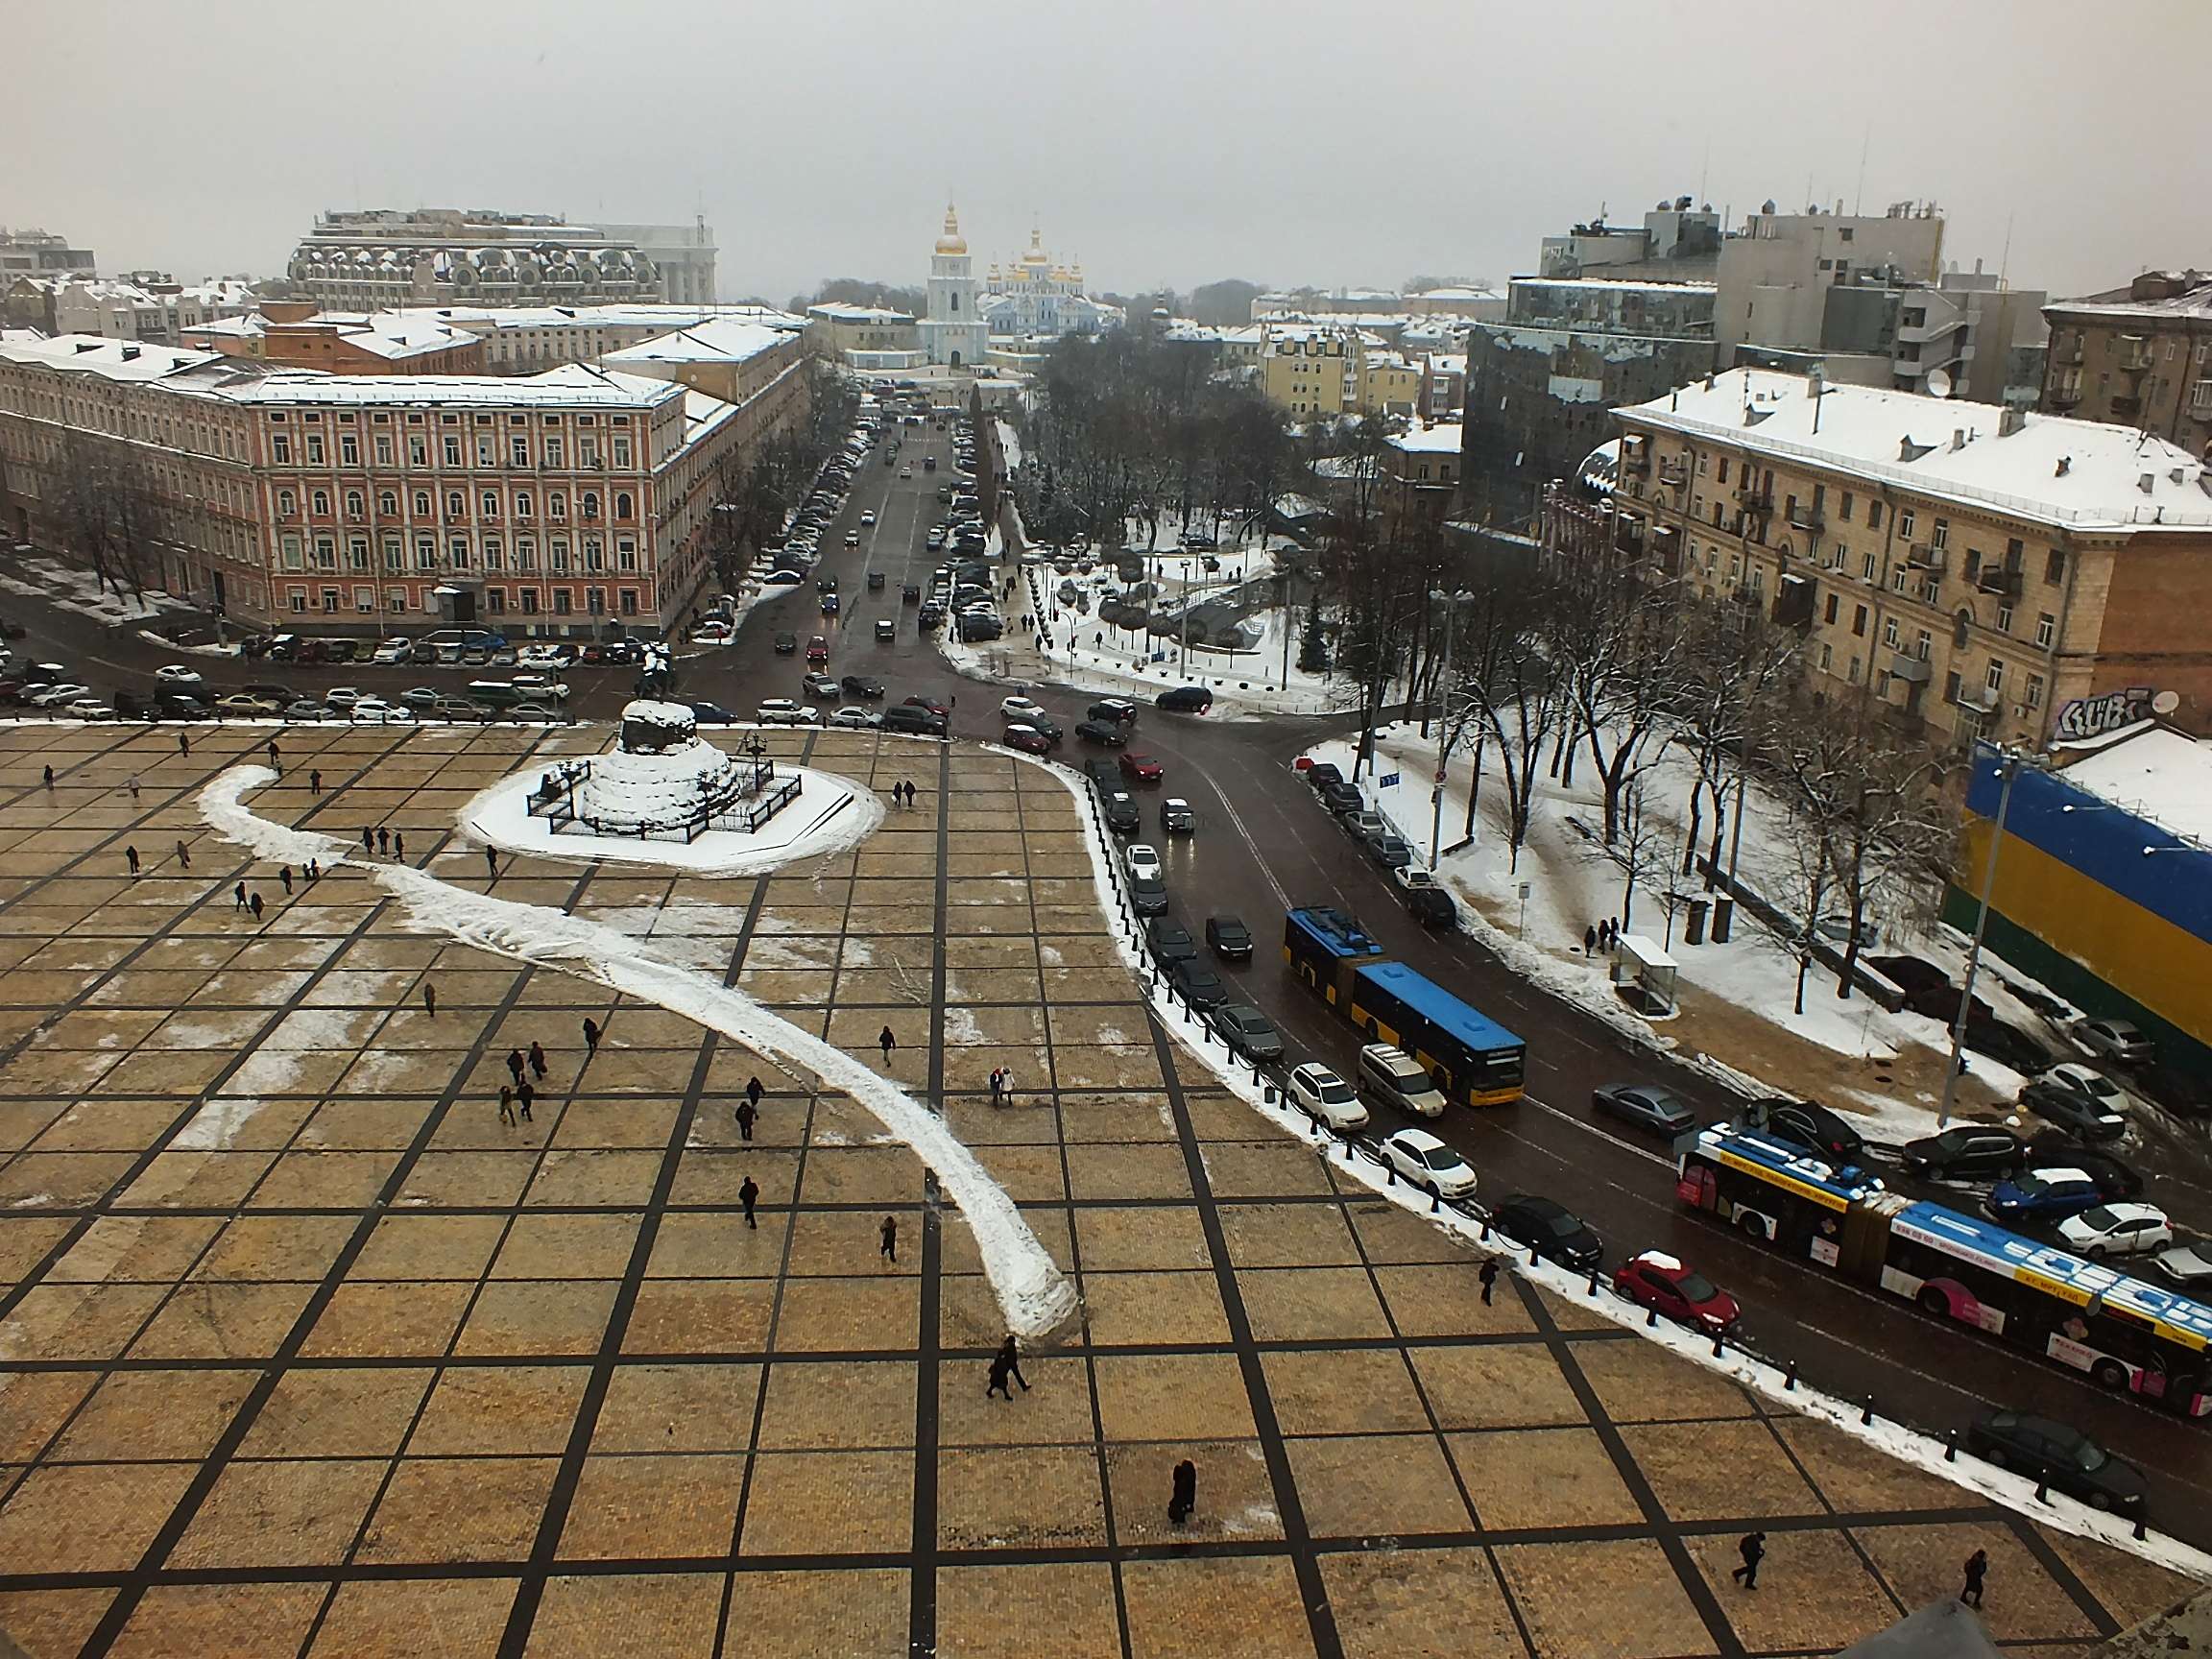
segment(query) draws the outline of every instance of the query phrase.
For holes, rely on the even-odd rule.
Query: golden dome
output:
[[[944,231],[935,243],[935,252],[940,254],[967,254],[969,246],[959,232],[955,208],[949,203],[944,224]]]

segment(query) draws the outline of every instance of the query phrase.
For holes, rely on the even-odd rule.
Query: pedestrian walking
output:
[[[134,804],[140,800],[140,785],[138,778],[134,775],[129,779],[129,791]]]
[[[1014,1080],[1011,1068],[1004,1068],[999,1074],[1000,1104],[1011,1106],[1014,1095]]]
[[[1001,1104],[1002,1093],[1002,1070],[995,1069],[989,1073],[989,1083],[992,1105],[996,1108]]]
[[[234,886],[234,909],[242,910],[247,908],[248,902],[248,894],[244,883],[241,881]]]
[[[498,868],[496,849],[488,845],[485,849],[485,854],[489,878],[495,880],[498,873]]]
[[[141,866],[140,855],[134,846],[127,846],[126,855],[129,873],[134,878],[140,874]]]
[[[1479,1270],[1479,1277],[1481,1303],[1486,1307],[1493,1305],[1493,1290],[1500,1271],[1495,1260],[1486,1260]]]
[[[753,1139],[753,1129],[758,1116],[757,1110],[748,1101],[741,1101],[735,1109],[734,1116],[740,1134],[741,1141],[750,1142]]]
[[[1743,1565],[1732,1571],[1731,1577],[1747,1589],[1756,1590],[1759,1567],[1764,1557],[1766,1534],[1761,1530],[1744,1535],[1739,1542],[1739,1551]]]
[[[511,1049],[505,1063],[513,1077],[515,1083],[518,1085],[522,1082],[525,1063],[520,1049]]]
[[[43,767],[42,779],[44,787],[49,790],[53,788],[56,781],[54,769],[50,763]]]
[[[1597,952],[1599,935],[1596,926],[1586,926],[1584,940],[1586,956],[1594,956]]]
[[[176,852],[180,868],[186,871],[190,871],[191,865],[188,845],[180,839],[176,842]]]
[[[190,754],[189,734],[180,730],[179,736],[180,755],[188,757]]]
[[[757,1109],[763,1093],[763,1085],[757,1074],[750,1077],[745,1092],[749,1103]]]
[[[1170,1502],[1168,1507],[1168,1516],[1172,1525],[1181,1527],[1194,1511],[1196,1473],[1193,1460],[1186,1458],[1176,1464],[1172,1473]]]
[[[514,1092],[512,1086],[502,1085],[500,1089],[499,1103],[500,1121],[511,1126],[517,1123],[514,1106]]]
[[[390,830],[386,828],[380,827],[375,830],[376,849],[379,854],[389,854],[390,850]]]
[[[307,868],[307,881],[311,885],[319,881],[321,873],[318,859],[310,858]]]
[[[535,1079],[543,1080],[547,1074],[548,1068],[546,1058],[541,1043],[534,1040],[528,1051],[528,1063]]]
[[[895,1034],[887,1023],[879,1032],[878,1041],[884,1063],[888,1064],[897,1045]]]
[[[284,865],[280,867],[280,881],[287,896],[291,896],[293,892],[293,884],[292,876],[288,865]]]
[[[270,766],[275,770],[281,772],[279,749],[277,743],[272,739],[265,745]]]
[[[582,1022],[583,1036],[589,1053],[595,1054],[601,1039],[602,1029],[593,1019],[587,1017]]]
[[[433,983],[425,978],[421,990],[422,998],[426,1013],[433,1018],[437,1012],[436,996]]]
[[[897,1260],[897,1224],[895,1216],[885,1215],[879,1225],[879,1255],[896,1265]]]
[[[322,776],[319,769],[311,769],[309,776],[311,795],[318,797],[322,794]]]
[[[405,858],[403,833],[395,832],[393,839],[393,850],[395,857]]]
[[[256,892],[251,895],[249,902],[249,908],[257,924],[263,920],[264,902],[261,896]]]
[[[1985,1549],[1977,1549],[1964,1563],[1964,1581],[1960,1599],[1979,1610],[1983,1605],[1984,1582],[1988,1564]]]
[[[520,1118],[527,1121],[533,1120],[532,1109],[536,1094],[535,1086],[527,1080],[523,1080],[517,1086],[516,1090]]]
[[[739,1189],[738,1193],[746,1224],[749,1229],[757,1230],[756,1206],[759,1193],[759,1188],[748,1173]]]
[[[1009,1366],[1001,1350],[990,1362],[986,1394],[987,1399],[995,1395],[1001,1396],[1010,1402],[1012,1397],[1008,1384]]]
[[[1024,1391],[1028,1391],[1030,1386],[1021,1373],[1019,1349],[1017,1337],[1010,1332],[998,1351],[998,1358],[1013,1380],[1019,1382]]]
[[[374,850],[373,830],[370,828],[364,827],[361,831],[361,840],[365,854],[373,854]]]

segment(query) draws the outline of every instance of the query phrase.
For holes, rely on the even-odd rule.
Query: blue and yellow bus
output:
[[[1287,912],[1284,955],[1294,975],[1351,1022],[1370,1041],[1396,1045],[1425,1067],[1445,1097],[1470,1106],[1512,1103],[1524,1094],[1526,1046],[1519,1038],[1409,967],[1387,959],[1382,947],[1347,913],[1329,907],[1304,907]]]
[[[1677,1193],[1682,1202],[1732,1223],[1754,1238],[1914,1303],[1936,1316],[1967,1326],[2081,1372],[2111,1390],[2126,1389],[2187,1417],[2212,1416],[2212,1308],[2056,1247],[2019,1237],[1995,1224],[1889,1191],[1861,1169],[1838,1168],[1772,1136],[1720,1124],[1701,1130],[1679,1157]]]

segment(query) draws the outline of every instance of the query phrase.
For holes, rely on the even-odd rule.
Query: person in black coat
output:
[[[1194,1463],[1187,1458],[1177,1462],[1172,1472],[1171,1492],[1168,1514],[1171,1523],[1180,1528],[1194,1511],[1196,1476]]]

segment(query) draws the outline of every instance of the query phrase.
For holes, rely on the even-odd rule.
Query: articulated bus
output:
[[[1284,955],[1293,974],[1373,1042],[1395,1044],[1427,1068],[1445,1097],[1469,1106],[1512,1103],[1524,1094],[1525,1042],[1406,965],[1385,959],[1382,947],[1363,931],[1355,918],[1330,907],[1306,907],[1287,912]]]
[[[1837,1168],[1775,1137],[1719,1124],[1701,1130],[1681,1154],[1676,1193],[1684,1203],[1733,1223],[1753,1237],[1998,1338],[2087,1374],[2104,1387],[2131,1391],[2187,1417],[2212,1416],[2212,1308],[1989,1223],[1884,1190],[1882,1182],[1854,1167]]]

